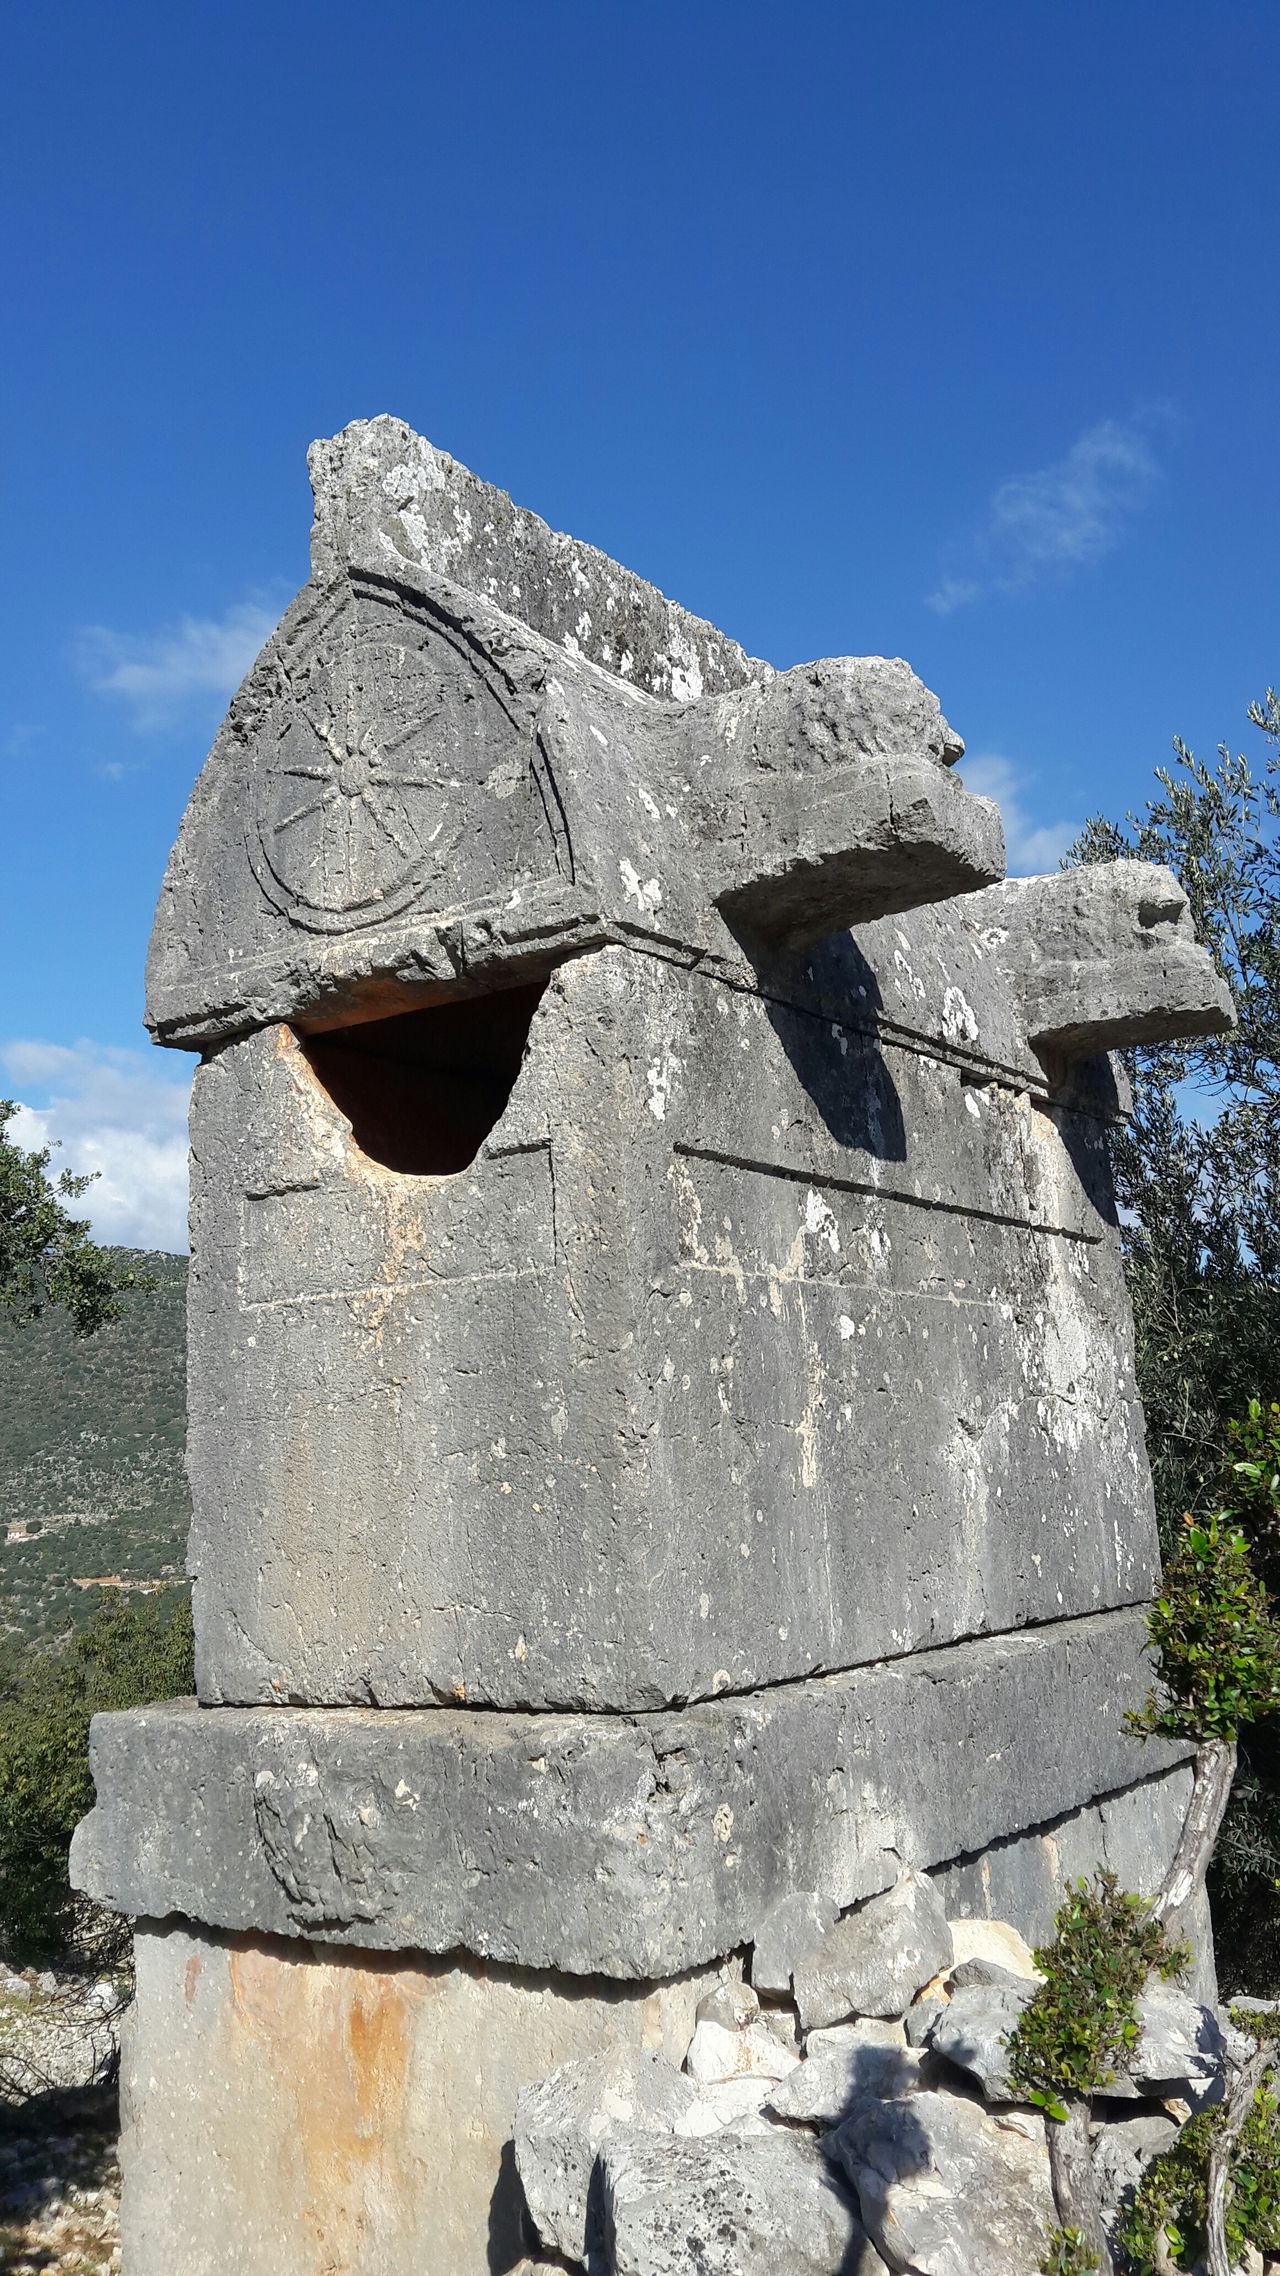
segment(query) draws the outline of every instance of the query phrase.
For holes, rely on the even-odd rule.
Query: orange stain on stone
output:
[[[233,2064],[250,2075],[254,2101],[262,2098],[264,2066],[269,2073],[269,2101],[289,2117],[283,2131],[299,2164],[298,2212],[309,2234],[309,2253],[297,2276],[325,2276],[358,2268],[394,2242],[406,2219],[397,2179],[398,2138],[403,2128],[411,2053],[413,1978],[411,1974],[325,1960],[282,1953],[278,1947],[245,1943],[229,1954],[231,2000],[224,2025],[233,2043]]]

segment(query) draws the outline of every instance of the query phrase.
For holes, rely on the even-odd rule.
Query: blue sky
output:
[[[1280,59],[1276,0],[1019,0],[612,5],[571,0],[382,0],[217,0],[57,0],[6,17],[0,135],[5,240],[0,444],[5,520],[0,736],[6,839],[0,996],[0,1088],[24,1101],[26,1136],[61,1135],[65,1159],[103,1172],[90,1206],[106,1237],[181,1242],[184,1059],[151,1051],[140,1028],[142,958],[167,848],[229,692],[307,569],[306,443],[356,417],[392,410],[554,523],[599,544],[781,666],[830,653],[902,653],[937,691],[975,761],[966,778],[1002,796],[1017,867],[1048,866],[1086,813],[1140,802],[1172,736],[1248,744],[1244,705],[1279,675],[1277,196],[1268,106]]]

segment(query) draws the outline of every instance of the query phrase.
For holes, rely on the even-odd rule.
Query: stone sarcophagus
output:
[[[127,2060],[126,2275],[462,2276],[515,2266],[526,2242],[503,2154],[518,2087],[560,2058],[619,2041],[674,2045],[707,1973],[740,1962],[778,1901],[808,1889],[848,1907],[910,1863],[940,1875],[961,1909],[996,1910],[1041,1933],[1064,1872],[1122,1854],[1159,1870],[1186,1772],[1122,1730],[1144,1687],[1141,1611],[1158,1566],[1108,1163],[1117,1044],[1220,1027],[1231,1011],[1170,876],[1137,864],[1005,883],[999,816],[953,772],[962,747],[905,664],[842,658],[776,674],[604,557],[550,531],[391,419],[315,447],[314,573],[242,687],[194,794],[162,893],[148,981],[156,1040],[201,1052],[193,1102],[189,1434],[199,1698],[97,1722],[98,1807],[76,1837],[79,1885],[139,1918],[139,1998]],[[262,2172],[302,2141],[289,2190],[261,2193]]]

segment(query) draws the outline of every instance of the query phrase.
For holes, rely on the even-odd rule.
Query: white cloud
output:
[[[1030,777],[1007,759],[994,753],[964,759],[960,771],[966,788],[999,804],[1004,822],[1009,873],[1016,876],[1037,875],[1054,870],[1079,832],[1079,824],[1062,821],[1041,824],[1029,811],[1026,802]]]
[[[258,597],[233,604],[220,618],[185,617],[151,636],[128,635],[102,626],[84,627],[78,638],[79,664],[96,692],[123,700],[131,709],[133,726],[145,730],[165,726],[198,699],[214,697],[225,703],[240,684],[278,620],[279,610]]]
[[[0,1046],[0,1088],[22,1101],[9,1134],[26,1149],[57,1145],[50,1168],[95,1173],[95,1182],[71,1210],[89,1219],[96,1238],[108,1243],[180,1251],[187,1247],[187,1116],[190,1064],[166,1053],[166,1065],[140,1051],[102,1048],[84,1040],[71,1047],[35,1040],[15,1040]]]
[[[1162,475],[1148,439],[1153,426],[1168,424],[1169,407],[1157,406],[1125,421],[1103,420],[1081,434],[1060,461],[1003,483],[991,495],[984,518],[960,565],[946,572],[927,602],[942,615],[994,593],[1014,593],[1047,581],[1061,579],[1097,561],[1119,543],[1132,519],[1151,501]]]

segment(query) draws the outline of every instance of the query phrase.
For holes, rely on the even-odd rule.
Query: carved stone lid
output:
[[[165,878],[148,964],[148,1023],[159,1040],[192,1047],[283,1019],[314,1027],[373,1017],[464,990],[521,981],[606,940],[630,940],[749,968],[859,923],[978,887],[1004,872],[998,812],[965,792],[949,769],[962,750],[931,695],[901,661],[838,658],[777,674],[598,552],[556,534],[395,421],[353,426],[310,452],[316,500],[312,575],[238,692],[194,792]]]

